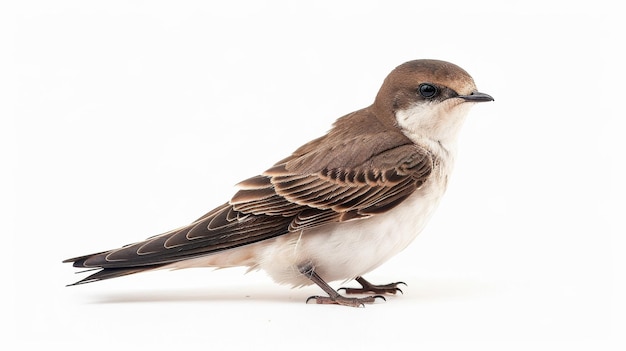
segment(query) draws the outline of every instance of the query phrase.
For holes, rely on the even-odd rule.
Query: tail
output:
[[[163,266],[162,264],[134,267],[113,268],[91,267],[85,265],[84,263],[87,259],[103,253],[94,254],[77,257],[64,260],[63,263],[73,263],[73,267],[84,268],[88,268],[88,269],[78,273],[90,272],[96,270],[98,271],[90,275],[85,278],[67,286],[74,286],[104,280],[147,271],[159,268]]]
[[[84,268],[96,272],[81,280],[71,285],[76,285],[98,281],[156,269],[178,262],[205,256],[255,243],[289,233],[289,226],[294,218],[287,216],[268,216],[242,213],[234,209],[228,202],[188,225],[144,240],[115,249],[68,259],[62,262],[73,263],[73,267]]]

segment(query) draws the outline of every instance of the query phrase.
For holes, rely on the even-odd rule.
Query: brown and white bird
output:
[[[192,267],[225,267],[242,266],[266,271],[276,282],[298,287],[315,283],[329,296],[311,296],[316,302],[355,306],[374,302],[380,295],[355,298],[345,297],[329,286],[328,281],[357,279],[362,289],[346,289],[347,293],[395,294],[399,283],[372,285],[362,277],[408,246],[422,230],[444,194],[455,158],[457,136],[469,109],[474,103],[492,101],[492,96],[477,91],[472,77],[457,65],[437,60],[413,60],[400,65],[387,76],[372,105],[339,118],[327,134],[309,142],[261,174],[238,184],[239,190],[230,201],[214,209],[187,226],[120,248],[64,260],[78,267],[102,269],[73,285],[97,281],[155,269],[174,269]]]

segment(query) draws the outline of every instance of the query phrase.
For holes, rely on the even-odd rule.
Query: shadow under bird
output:
[[[65,260],[76,267],[100,269],[72,286],[157,269],[176,269],[192,267],[227,267],[242,266],[266,271],[276,282],[296,287],[317,284],[328,296],[311,296],[307,301],[358,307],[399,291],[398,283],[374,286],[362,277],[408,246],[422,230],[444,194],[454,161],[458,134],[469,108],[476,103],[494,101],[491,96],[477,91],[473,78],[459,66],[439,60],[413,60],[398,66],[385,79],[372,105],[339,118],[327,134],[305,144],[264,172],[238,184],[238,191],[231,199],[188,225],[124,247]],[[373,296],[347,297],[332,288],[327,282],[355,279],[363,288],[345,290],[346,294],[361,293]]]

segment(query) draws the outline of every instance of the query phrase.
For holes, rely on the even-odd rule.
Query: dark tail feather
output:
[[[73,263],[74,268],[75,267],[90,268],[90,267],[84,265],[85,260],[88,258],[105,253],[106,252],[98,252],[100,253],[91,254],[78,257],[71,258],[69,259],[63,260],[62,263]]]
[[[83,273],[98,270],[98,271],[75,283],[66,286],[72,286],[104,280],[123,276],[141,272],[155,269],[161,267],[162,264],[132,267],[111,268],[107,268],[88,266],[84,265],[85,260],[95,255],[98,255],[102,253],[97,253],[64,260],[63,263],[73,263],[73,267],[86,268],[91,268],[77,273]]]
[[[82,273],[92,271],[96,269],[100,269],[98,272],[94,273],[83,279],[67,286],[73,286],[78,285],[109,279],[123,276],[155,269],[162,265],[156,265],[154,266],[131,267],[127,268],[96,268],[84,271],[77,273]]]

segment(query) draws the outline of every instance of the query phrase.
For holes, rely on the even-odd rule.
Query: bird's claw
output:
[[[310,300],[315,300],[317,304],[334,304],[353,307],[365,307],[365,304],[371,304],[375,303],[377,298],[387,301],[385,297],[381,295],[370,296],[361,298],[348,298],[340,295],[336,297],[322,296],[311,296],[307,298],[306,303],[308,304]]]
[[[407,286],[407,284],[403,282],[397,282],[384,285],[374,285],[365,281],[359,282],[362,286],[362,288],[351,288],[343,287],[337,290],[339,291],[343,290],[347,294],[362,294],[366,293],[385,294],[390,294],[394,295],[399,292],[403,295],[403,291],[396,286],[401,285]]]

